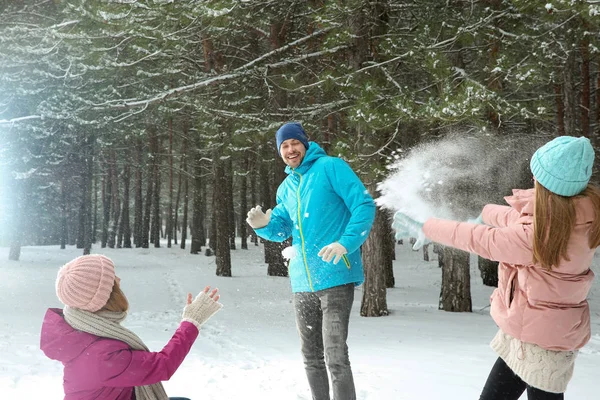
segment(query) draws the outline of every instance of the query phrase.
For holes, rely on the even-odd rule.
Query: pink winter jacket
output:
[[[196,326],[188,322],[182,322],[168,344],[159,352],[133,350],[125,343],[118,340],[103,338],[73,329],[64,319],[61,309],[48,309],[43,322],[41,334],[41,349],[49,358],[63,362],[64,368],[63,384],[65,393],[64,400],[90,400],[94,399],[113,400],[135,400],[134,387],[152,384],[170,379],[185,358],[198,335]]]
[[[498,287],[491,296],[491,315],[502,331],[524,342],[536,344],[544,349],[565,351],[579,349],[587,343],[591,336],[589,307],[586,300],[594,275],[590,268],[595,250],[589,247],[588,236],[591,223],[596,217],[591,200],[584,198],[576,200],[576,224],[568,245],[568,261],[563,260],[559,266],[548,271],[533,262],[533,223],[534,189],[524,190],[513,190],[513,195],[504,198],[510,206],[486,205],[481,213],[485,225],[434,219],[429,219],[424,223],[423,230],[426,236],[435,242],[477,254],[482,257],[499,262],[498,273]]]

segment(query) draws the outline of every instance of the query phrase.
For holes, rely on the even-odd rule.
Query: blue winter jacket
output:
[[[273,208],[269,224],[255,231],[262,238],[272,241],[281,242],[292,236],[292,243],[297,255],[290,260],[289,273],[293,292],[312,292],[349,283],[361,284],[364,279],[360,247],[368,236],[375,216],[375,203],[363,184],[347,163],[339,158],[327,156],[323,149],[316,143],[310,142],[309,147],[301,164],[295,170],[288,166],[285,171],[288,175],[277,190],[277,205]],[[317,254],[323,247],[337,241],[349,251],[338,264],[324,262]]]

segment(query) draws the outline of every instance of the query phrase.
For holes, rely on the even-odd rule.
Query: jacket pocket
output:
[[[517,270],[515,269],[510,271],[508,278],[505,284],[503,295],[503,299],[506,307],[510,308],[514,296],[514,292],[516,289],[516,284],[515,279],[517,275]]]

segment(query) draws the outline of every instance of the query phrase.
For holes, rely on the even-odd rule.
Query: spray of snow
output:
[[[532,181],[529,169],[529,161],[532,154],[547,139],[535,137],[506,138],[502,140],[489,136],[472,137],[454,134],[438,141],[417,146],[406,152],[399,151],[405,157],[397,156],[398,160],[388,167],[391,171],[386,179],[378,184],[378,189],[381,195],[376,201],[380,206],[393,212],[401,211],[420,222],[432,217],[459,220],[464,220],[477,217],[486,203],[502,203],[503,196],[509,195],[512,188],[531,188]]]

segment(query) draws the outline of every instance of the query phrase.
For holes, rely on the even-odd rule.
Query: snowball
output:
[[[284,259],[289,260],[293,259],[294,258],[298,255],[298,253],[295,247],[291,246],[288,246],[282,250],[282,255]]]

